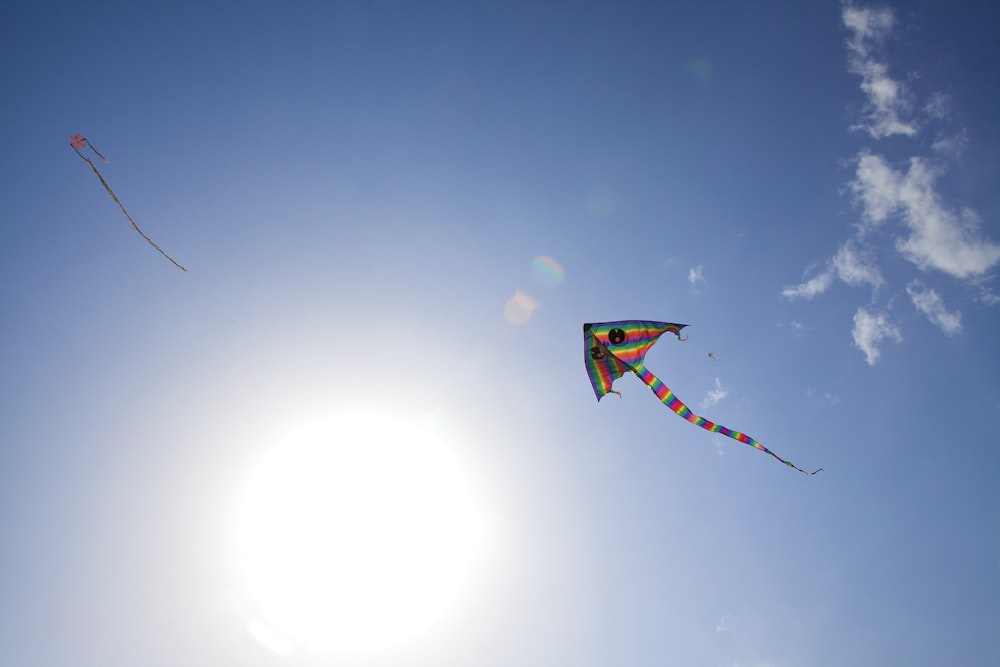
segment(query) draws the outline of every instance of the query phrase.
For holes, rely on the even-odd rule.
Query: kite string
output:
[[[74,147],[74,149],[80,158],[86,162],[91,168],[111,197],[119,207],[134,230],[138,233],[154,248],[173,264],[183,271],[187,272],[188,270],[170,256],[139,228],[103,177],[93,162]],[[106,162],[109,162],[91,145],[91,149]]]
[[[808,472],[783,459],[750,436],[710,421],[696,414],[687,407],[663,382],[647,369],[640,362],[631,369],[653,392],[663,403],[679,416],[693,424],[699,426],[708,431],[721,434],[753,447],[770,455],[785,465],[805,474],[810,477],[823,470],[822,468]]]

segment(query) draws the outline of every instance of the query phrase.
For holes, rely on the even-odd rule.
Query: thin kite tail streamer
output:
[[[88,145],[95,154],[103,160],[106,164],[110,163],[108,159],[103,156],[89,140],[86,140]]]
[[[633,369],[636,374],[654,393],[660,400],[676,414],[693,424],[711,432],[721,434],[753,447],[770,455],[785,465],[809,476],[814,475],[823,470],[821,468],[812,472],[806,471],[783,459],[760,443],[747,435],[710,421],[692,412],[662,381],[640,364],[637,368]]]
[[[130,223],[133,229],[138,233],[154,248],[168,260],[177,267],[183,271],[188,272],[186,268],[171,257],[139,228],[103,177],[93,162],[74,147],[74,149],[80,158],[86,162],[91,168],[115,203],[117,204],[126,218]],[[90,144],[91,149],[106,162],[108,161]]]

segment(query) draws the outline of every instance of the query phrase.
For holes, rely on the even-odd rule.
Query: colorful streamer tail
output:
[[[783,464],[807,475],[811,476],[823,470],[822,468],[808,472],[783,459],[754,439],[747,435],[710,421],[694,413],[658,378],[640,363],[634,366],[632,370],[653,392],[660,400],[676,414],[693,424],[711,432],[721,434],[753,447],[765,453],[769,454]]]
[[[184,272],[189,271],[170,256],[139,228],[92,161],[79,151],[89,145],[92,151],[106,163],[110,163],[88,140],[81,135],[75,134],[70,137],[70,144],[79,157],[89,165],[110,196],[118,206],[135,231],[141,235],[148,243],[173,264]]]

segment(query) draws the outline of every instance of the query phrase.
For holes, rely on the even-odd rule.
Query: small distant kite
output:
[[[708,352],[707,357],[715,361],[719,361],[718,360],[714,353],[712,352]]]
[[[643,366],[645,354],[663,333],[671,332],[684,342],[687,338],[681,338],[680,331],[688,325],[653,321],[630,320],[583,325],[585,345],[585,364],[598,401],[608,393],[621,394],[612,389],[613,382],[628,372],[632,372],[649,387],[659,399],[679,416],[704,429],[727,436],[769,454],[787,466],[811,476],[823,469],[810,473],[781,458],[758,442],[745,434],[714,423],[693,413],[665,384]]]
[[[73,134],[70,138],[70,146],[75,150],[79,157],[89,165],[108,193],[118,206],[133,228],[137,232],[154,248],[173,264],[187,273],[187,269],[167,254],[139,228],[110,187],[92,161],[80,152],[89,145],[91,150],[106,163],[110,162],[85,138],[79,134]]]

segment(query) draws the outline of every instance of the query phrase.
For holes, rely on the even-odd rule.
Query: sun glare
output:
[[[241,542],[247,579],[262,616],[293,645],[340,653],[377,651],[420,633],[444,613],[465,579],[479,546],[481,527],[468,484],[446,444],[427,428],[378,415],[354,416],[324,421],[298,433],[264,458],[251,480],[245,498]]]

